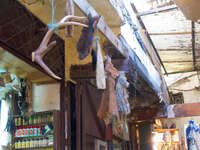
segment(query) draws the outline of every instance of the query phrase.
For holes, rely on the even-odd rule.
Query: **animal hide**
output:
[[[129,114],[130,112],[130,105],[128,101],[128,94],[127,89],[129,86],[129,84],[125,75],[125,72],[121,71],[120,72],[120,73],[117,79],[115,88],[116,92],[117,103],[119,112],[120,112],[125,115]]]
[[[106,59],[105,66],[105,70],[107,74],[107,86],[108,84],[107,90],[104,91],[102,97],[101,101],[101,105],[98,111],[98,117],[104,120],[106,125],[107,125],[111,122],[110,121],[114,116],[119,117],[119,115],[117,105],[115,91],[115,80],[118,75],[119,75],[119,71],[112,65],[110,57],[107,56]]]
[[[93,50],[96,50],[97,56],[96,76],[96,80],[97,88],[100,89],[106,89],[106,83],[105,74],[104,67],[103,58],[101,52],[100,44],[98,40],[95,40],[93,43]]]
[[[77,44],[76,47],[79,54],[79,59],[81,60],[88,56],[89,54],[91,45],[92,45],[94,30],[95,29],[98,22],[100,18],[100,16],[92,17],[90,13],[88,16],[89,23],[89,27],[87,28],[84,27],[81,32],[81,34]]]

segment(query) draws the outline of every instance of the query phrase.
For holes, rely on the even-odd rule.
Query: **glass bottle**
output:
[[[37,120],[38,118],[38,124],[41,124],[42,120],[41,119],[41,115],[38,115]]]
[[[32,125],[33,123],[33,117],[31,115],[29,118],[29,125]]]
[[[34,147],[34,143],[33,139],[30,139],[30,148],[33,148]]]
[[[15,141],[14,146],[16,150],[18,147],[18,141]]]
[[[27,139],[26,144],[26,148],[30,148],[30,141],[31,140]]]
[[[22,143],[19,139],[18,143],[18,147],[19,149],[22,148]]]
[[[18,117],[14,118],[15,126],[18,126],[18,118],[16,118]]]
[[[18,117],[18,126],[21,126],[21,117]]]

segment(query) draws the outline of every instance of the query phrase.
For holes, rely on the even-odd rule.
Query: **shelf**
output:
[[[52,121],[53,122],[49,122],[37,124],[25,125],[15,126],[16,128],[19,127],[24,127],[37,126],[46,125],[54,122]]]
[[[52,146],[39,147],[27,148],[14,148],[17,150],[23,150],[36,149],[40,149],[53,148],[53,144]]]
[[[175,142],[155,142],[157,143],[168,144],[168,143],[175,144],[180,144],[180,142],[176,141],[177,142],[173,141]]]
[[[162,132],[160,133],[164,132],[169,131],[169,132],[180,131],[177,129],[155,129],[154,132]]]
[[[21,138],[21,139],[25,138],[29,139],[30,137],[30,139],[35,138],[40,138],[44,137],[42,138],[54,136],[52,135],[43,135],[41,136],[34,136],[24,137],[13,137],[16,139],[20,139]]]

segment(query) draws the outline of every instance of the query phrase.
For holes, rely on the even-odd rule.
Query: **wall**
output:
[[[60,106],[60,84],[56,83],[55,84],[51,84],[39,85],[33,84],[33,102],[33,111],[37,112],[44,111],[55,110],[59,110]]]

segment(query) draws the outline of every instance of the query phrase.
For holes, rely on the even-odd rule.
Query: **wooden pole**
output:
[[[66,0],[66,1],[65,16],[72,15],[74,16],[74,4],[73,0]],[[65,28],[65,36],[68,37],[72,37],[74,33],[74,26],[72,25],[68,26]]]

